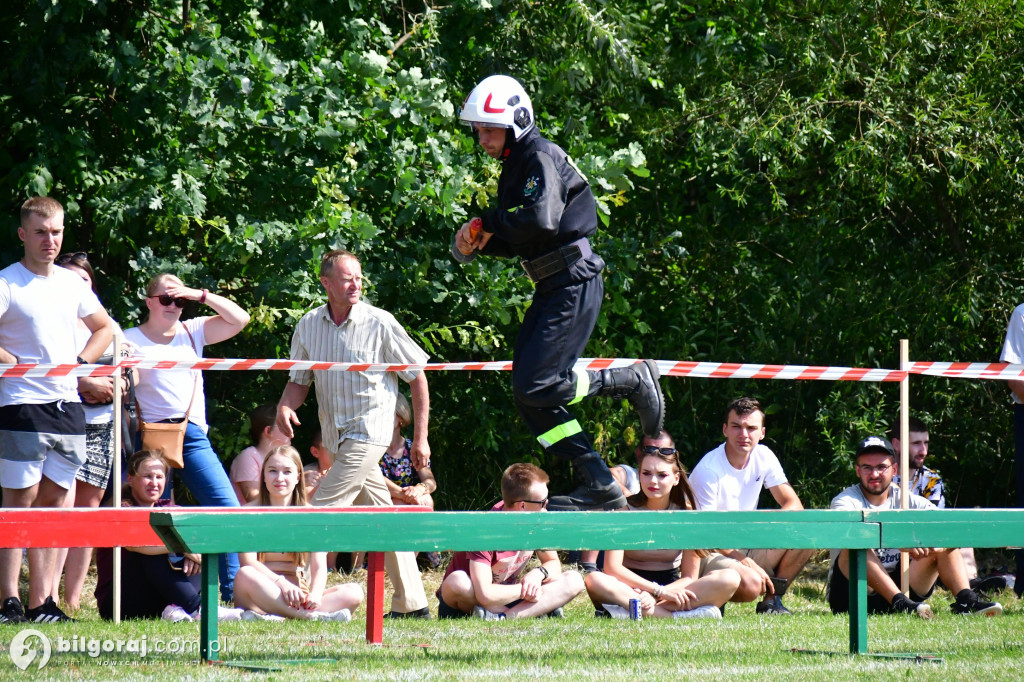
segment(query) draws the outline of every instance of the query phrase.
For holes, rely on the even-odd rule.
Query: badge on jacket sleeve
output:
[[[523,190],[523,194],[526,198],[530,196],[539,189],[540,183],[538,176],[532,176],[526,180]]]

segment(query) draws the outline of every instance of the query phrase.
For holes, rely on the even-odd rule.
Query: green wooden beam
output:
[[[218,631],[219,615],[219,555],[204,555],[201,568],[201,602],[202,616],[200,620],[200,653],[202,661],[216,661],[219,657],[219,635]]]
[[[848,567],[849,599],[849,650],[851,654],[867,654],[868,631],[867,626],[867,577],[866,570],[867,562],[866,549],[853,549],[848,552],[849,562]]]
[[[877,525],[863,523],[860,511],[650,512],[440,512],[406,513],[363,511],[354,513],[325,510],[262,510],[245,512],[203,511],[152,512],[151,524],[170,549],[203,554],[248,551],[423,551],[513,549],[632,549],[737,547],[752,548],[874,548],[880,545]]]
[[[865,521],[881,523],[881,543],[884,548],[940,547],[993,547],[1024,546],[1024,509],[969,509],[965,510],[901,510],[865,512]]]

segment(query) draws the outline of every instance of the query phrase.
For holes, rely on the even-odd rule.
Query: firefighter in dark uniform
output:
[[[603,460],[567,407],[593,395],[628,399],[637,411],[645,436],[657,437],[664,420],[664,402],[657,364],[649,359],[632,366],[594,371],[574,370],[599,316],[603,293],[603,259],[592,250],[588,237],[597,231],[596,202],[587,181],[563,150],[540,135],[535,126],[531,100],[517,80],[507,76],[491,76],[482,81],[469,95],[459,116],[462,122],[472,127],[487,154],[503,162],[498,188],[498,206],[481,214],[478,233],[474,233],[471,219],[456,233],[455,246],[464,261],[479,254],[518,258],[536,290],[517,338],[513,354],[513,391],[518,410],[544,449],[571,462],[580,486],[567,495],[550,498],[549,508],[562,510],[624,508],[625,499]]]

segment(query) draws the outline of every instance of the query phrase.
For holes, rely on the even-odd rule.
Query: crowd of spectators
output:
[[[112,487],[123,483],[122,506],[169,506],[174,472],[193,499],[205,506],[419,506],[434,510],[438,485],[430,464],[428,386],[423,371],[381,372],[292,370],[277,405],[262,405],[249,414],[251,445],[236,454],[228,470],[209,440],[202,372],[186,368],[202,358],[206,347],[237,336],[249,323],[249,313],[228,298],[163,272],[146,284],[143,323],[124,331],[126,355],[139,360],[179,361],[186,369],[144,368],[103,378],[4,377],[0,382],[0,477],[4,507],[96,507]],[[565,604],[586,591],[599,617],[722,618],[726,602],[757,602],[756,613],[787,616],[782,598],[812,556],[811,550],[709,548],[702,550],[617,550],[584,552],[579,571],[564,567],[556,551],[482,550],[453,553],[437,594],[439,618],[476,617],[491,620],[562,615]],[[25,201],[19,231],[26,257],[0,272],[0,363],[111,363],[116,326],[95,296],[95,274],[84,252],[60,256],[64,232],[62,206],[51,198]],[[765,489],[781,509],[804,509],[777,456],[763,444],[765,412],[755,399],[741,397],[725,410],[722,444],[705,454],[689,474],[670,435],[659,427],[637,446],[634,465],[612,466],[609,479],[632,511],[755,510]],[[327,573],[341,561],[326,553],[259,553],[220,555],[221,619],[348,621],[363,599],[362,588],[351,582],[327,587]],[[290,356],[296,360],[421,365],[429,358],[391,314],[362,301],[362,267],[356,255],[339,249],[323,255],[319,275],[328,302],[304,315],[294,331]],[[953,613],[997,615],[1003,610],[984,591],[1014,586],[1011,578],[998,583],[978,579],[972,552],[955,548],[910,550],[910,592],[897,588],[900,549],[870,552],[867,569],[871,611],[934,615],[926,601],[939,579],[954,595]],[[78,609],[93,550],[28,549],[28,605],[21,602],[22,550],[0,550],[0,623],[61,622]],[[125,547],[120,599],[123,616],[185,621],[199,617],[199,556],[170,554],[164,547]],[[832,500],[832,509],[899,509],[898,440],[874,434],[857,445],[854,466],[858,480]],[[113,481],[113,395],[118,391],[136,404],[141,421],[181,426],[181,446],[177,452],[152,451],[133,433],[123,481]],[[494,512],[543,512],[549,506],[548,475],[536,465],[521,463],[504,470]],[[385,564],[395,590],[389,618],[431,618],[416,557],[410,552],[387,553]],[[933,509],[945,506],[941,476],[924,465],[928,442],[927,426],[913,419],[910,431],[910,508]],[[847,611],[847,551],[835,549],[829,558],[828,604],[835,613]],[[291,444],[311,385],[315,385],[319,420],[312,430],[308,465]],[[97,551],[97,605],[102,618],[112,617],[112,549]],[[423,565],[439,569],[442,556],[430,552]],[[186,303],[208,313],[181,319]],[[408,384],[411,401],[399,390],[399,379]]]

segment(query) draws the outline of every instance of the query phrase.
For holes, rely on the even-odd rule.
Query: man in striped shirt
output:
[[[422,371],[378,372],[292,370],[278,406],[277,423],[282,433],[293,438],[293,426],[300,423],[295,412],[307,396],[311,380],[315,384],[323,446],[331,452],[333,463],[312,498],[313,506],[390,506],[391,498],[378,462],[392,439],[399,377],[410,384],[414,417],[414,433],[411,450],[412,463],[419,469],[429,461],[430,451],[427,439],[429,404],[427,380]],[[329,302],[305,314],[296,326],[291,345],[291,360],[354,363],[425,364],[429,356],[418,346],[390,313],[361,301],[362,277],[360,261],[349,251],[335,250],[322,256],[320,280]],[[385,554],[385,566],[394,587],[390,617],[429,617],[426,597],[413,552],[402,552]]]

